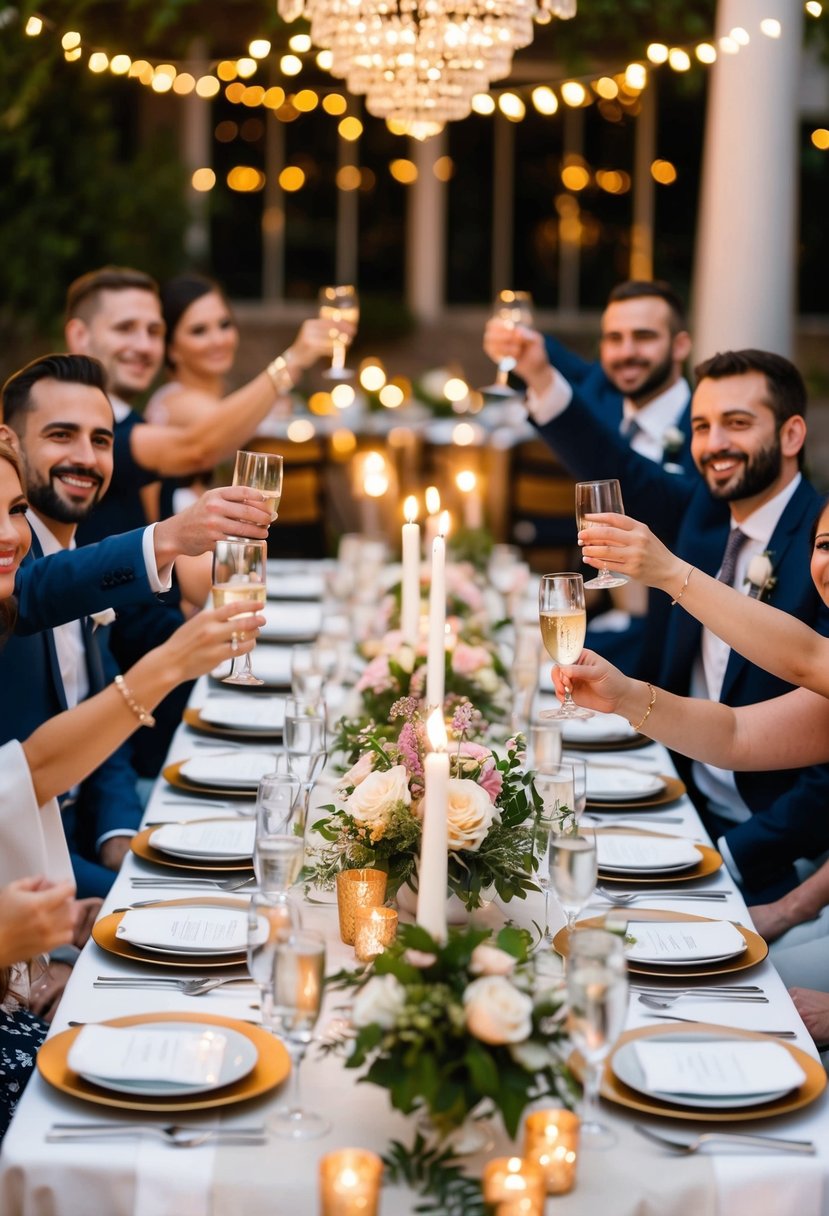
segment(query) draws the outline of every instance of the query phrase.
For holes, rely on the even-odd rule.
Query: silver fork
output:
[[[672,1014],[649,1012],[647,1016],[661,1020],[665,1020],[699,1026],[702,1023],[697,1019],[687,1018]],[[784,1039],[797,1039],[797,1032],[790,1029],[766,1029],[758,1028],[754,1032],[777,1038]],[[731,1027],[724,1027],[724,1029],[735,1029]]]
[[[641,900],[656,899],[711,901],[718,902],[724,901],[733,893],[729,890],[721,891],[702,891],[698,892],[686,891],[662,890],[624,891],[616,892],[597,884],[595,891],[610,902],[619,905],[627,905]]]
[[[725,1146],[764,1149],[771,1151],[796,1153],[806,1155],[815,1155],[815,1145],[810,1141],[791,1140],[768,1136],[743,1133],[719,1132],[704,1132],[687,1141],[677,1140],[638,1124],[633,1124],[634,1128],[640,1135],[664,1147],[683,1154],[694,1153],[706,1145],[719,1143]]]
[[[154,1135],[172,1147],[181,1148],[195,1147],[208,1143],[231,1143],[235,1145],[254,1145],[267,1143],[267,1134],[263,1125],[241,1128],[202,1128],[177,1124],[162,1125],[138,1123],[64,1124],[58,1123],[51,1126],[46,1136],[46,1141],[51,1143],[112,1137]]]
[[[650,1008],[659,1009],[670,1009],[680,999],[715,1000],[724,1000],[730,1002],[757,1003],[769,1003],[769,999],[765,995],[750,993],[726,992],[717,992],[712,990],[705,992],[694,992],[670,994],[660,994],[658,997],[647,993],[640,993],[638,999],[640,1003]]]
[[[93,984],[93,988],[138,988],[173,988],[188,996],[200,996],[224,985],[236,983],[252,984],[248,977],[202,977],[190,979],[178,979],[159,977],[140,979],[121,977],[98,976]]]
[[[255,884],[256,880],[254,876],[249,875],[242,878],[229,879],[189,878],[144,877],[133,876],[130,880],[132,887],[136,889],[160,888],[205,889],[216,889],[226,891],[235,891],[244,889]]]

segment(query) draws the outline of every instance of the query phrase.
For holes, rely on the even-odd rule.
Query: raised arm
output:
[[[718,702],[677,696],[647,683],[627,677],[604,658],[586,649],[576,665],[554,668],[553,679],[560,697],[569,685],[576,703],[592,709],[620,714],[649,737],[686,756],[722,768],[738,771],[763,771],[809,766],[829,760],[829,700],[801,688],[779,697],[750,706],[734,708]]]
[[[684,609],[751,662],[790,683],[829,697],[829,640],[790,614],[742,594],[676,557],[651,532],[647,526],[630,517],[608,513],[592,516],[590,527],[578,534],[584,561],[597,569],[606,563],[611,570],[621,571],[669,594],[679,609]]]

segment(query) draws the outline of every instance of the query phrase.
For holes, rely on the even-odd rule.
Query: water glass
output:
[[[292,1094],[288,1105],[278,1109],[268,1125],[276,1134],[295,1139],[311,1139],[320,1137],[330,1130],[330,1124],[319,1114],[303,1108],[300,1091],[300,1069],[319,1015],[325,979],[325,942],[322,934],[309,930],[298,930],[277,940],[273,958],[273,986],[272,1027],[284,1040],[292,1058]]]
[[[597,855],[595,833],[590,828],[575,826],[568,830],[555,833],[550,842],[550,876],[553,889],[566,916],[566,926],[572,935],[578,915],[591,898],[595,890],[597,879]]]
[[[588,769],[587,762],[580,757],[568,753],[564,753],[560,762],[570,767],[573,772],[574,794],[573,808],[576,822],[579,822],[586,809],[587,793],[587,779]]]
[[[254,851],[254,869],[260,890],[268,895],[285,897],[299,876],[304,858],[303,828],[301,823],[300,782],[294,775],[273,773],[263,778],[258,787],[256,811],[257,818]]]
[[[257,891],[252,895],[248,908],[247,960],[249,975],[259,988],[263,1024],[269,1028],[271,1021],[273,986],[273,961],[277,942],[300,927],[300,916],[296,905],[286,898]]]
[[[556,721],[532,721],[529,726],[528,735],[527,768],[532,769],[539,769],[560,764],[562,760],[562,734],[560,725]]]

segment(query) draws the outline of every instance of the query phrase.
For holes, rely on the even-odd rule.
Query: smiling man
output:
[[[602,424],[576,397],[540,430],[574,476],[584,479],[619,477],[627,514],[644,521],[679,557],[747,593],[750,559],[766,554],[773,574],[763,590],[766,599],[828,635],[829,616],[809,576],[810,528],[822,500],[801,473],[806,432],[806,390],[798,371],[788,360],[766,351],[746,350],[719,354],[696,368],[697,384],[691,407],[692,453],[701,477],[674,476],[632,451],[618,432]],[[712,835],[717,839],[751,903],[775,898],[797,883],[796,860],[819,857],[829,846],[829,820],[815,811],[829,799],[829,767],[821,766],[775,773],[730,773],[677,758],[677,765]],[[671,612],[668,599],[656,591],[649,598],[645,652],[638,674],[684,696],[690,693],[736,706],[769,700],[791,687],[746,661],[684,613]],[[551,383],[540,337],[528,336],[516,369],[542,408]]]

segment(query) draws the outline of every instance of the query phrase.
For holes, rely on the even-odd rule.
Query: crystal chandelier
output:
[[[492,82],[510,74],[513,53],[533,40],[533,19],[541,12],[565,15],[562,9],[575,9],[575,0],[526,0],[279,0],[279,14],[288,22],[302,15],[310,22],[312,42],[332,52],[332,74],[345,80],[349,92],[365,95],[368,113],[394,122],[416,138],[426,138],[440,131],[446,122],[464,118],[470,113],[473,94],[486,91]]]

